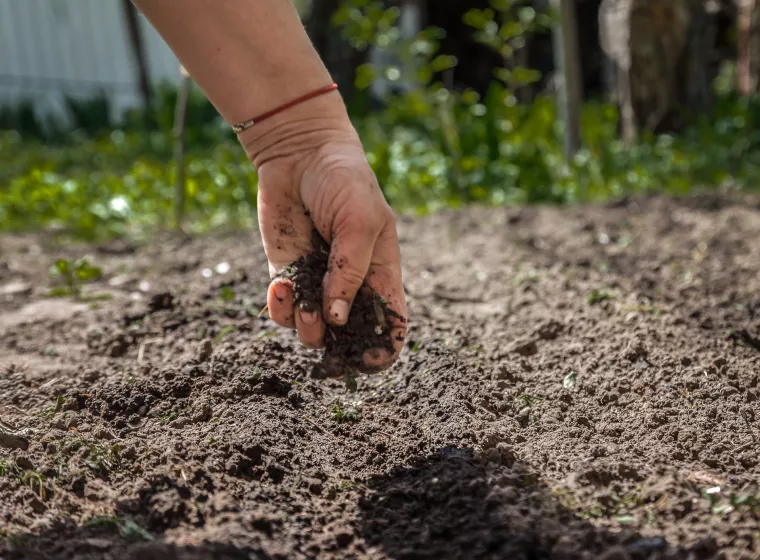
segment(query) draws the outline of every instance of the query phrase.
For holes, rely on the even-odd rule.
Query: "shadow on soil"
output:
[[[573,559],[644,560],[689,558],[686,552],[670,545],[662,537],[644,538],[633,531],[615,532],[594,526],[562,506],[528,465],[518,461],[505,449],[494,448],[477,456],[469,449],[451,447],[411,468],[399,470],[391,476],[375,479],[368,485],[372,491],[360,502],[362,517],[358,530],[369,546],[375,547],[394,560],[431,559],[508,559],[512,560]]]
[[[393,474],[369,480],[359,499],[359,517],[354,528],[353,550],[323,550],[310,558],[389,558],[395,560],[432,559],[439,560],[479,559],[538,560],[682,560],[713,557],[686,552],[671,545],[659,537],[645,538],[633,531],[616,531],[595,527],[563,506],[530,466],[516,459],[507,448],[499,446],[477,453],[468,448],[449,447],[434,455],[416,462],[415,466],[396,470]],[[0,559],[97,558],[155,560],[270,560],[259,548],[242,548],[229,543],[217,542],[178,547],[157,540],[151,543],[130,544],[115,531],[71,526],[53,526],[41,535],[11,538],[12,546],[5,550],[0,545]],[[302,538],[307,544],[310,538],[307,532]],[[257,536],[250,534],[251,543]],[[277,533],[269,537],[277,540]]]

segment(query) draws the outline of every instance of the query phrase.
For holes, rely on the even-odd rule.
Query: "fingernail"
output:
[[[304,324],[312,326],[316,324],[319,318],[317,312],[307,312],[302,310],[300,313],[301,320]]]
[[[288,287],[281,283],[276,283],[273,288],[275,297],[281,304],[288,295]]]
[[[348,319],[349,305],[347,301],[341,300],[335,300],[330,307],[330,313],[332,320],[340,324],[345,324]]]

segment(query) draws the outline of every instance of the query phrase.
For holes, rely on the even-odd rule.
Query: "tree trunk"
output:
[[[142,33],[139,23],[139,17],[138,12],[131,0],[122,0],[122,6],[125,24],[133,57],[136,65],[140,93],[142,100],[143,107],[147,113],[151,105],[152,90],[151,92],[149,67]]]
[[[615,66],[615,96],[620,106],[622,138],[631,143],[639,131],[645,130],[657,133],[677,131],[683,127],[687,115],[708,111],[712,101],[710,88],[712,76],[710,54],[715,42],[713,23],[708,17],[702,0],[603,0],[600,10],[600,39],[604,52]]]
[[[737,45],[737,89],[741,95],[749,95],[757,93],[760,86],[760,4],[757,0],[739,0],[739,7],[737,19],[738,36]]]

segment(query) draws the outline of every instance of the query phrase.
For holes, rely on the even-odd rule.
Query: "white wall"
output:
[[[0,106],[16,102],[22,99],[33,99],[40,113],[55,112],[61,113],[63,94],[81,97],[91,97],[101,89],[105,90],[116,110],[120,111],[140,104],[137,74],[124,24],[120,0],[0,0]],[[177,81],[179,74],[178,63],[170,50],[145,19],[141,15],[140,20],[143,32],[152,81],[158,83],[166,80]]]

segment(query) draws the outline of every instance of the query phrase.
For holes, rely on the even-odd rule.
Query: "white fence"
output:
[[[101,92],[106,94],[116,112],[140,105],[138,72],[132,53],[120,0],[0,0],[0,105],[15,104],[22,100],[32,100],[39,114],[63,114],[64,95],[81,98],[90,98]],[[178,63],[170,50],[146,20],[140,15],[140,23],[152,83],[177,82],[179,78]]]

